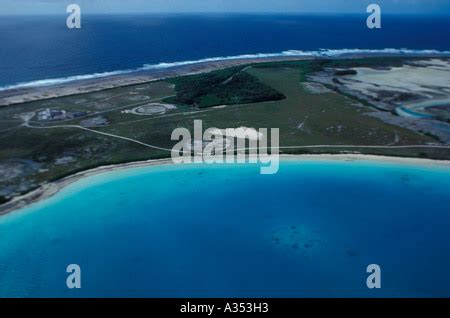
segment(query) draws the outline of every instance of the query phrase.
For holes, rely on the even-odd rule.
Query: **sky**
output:
[[[161,12],[168,13],[213,12],[230,13],[244,12],[261,13],[268,13],[272,12],[283,13],[365,13],[368,5],[372,3],[380,4],[383,13],[402,14],[450,14],[450,0],[0,0],[0,14],[6,15],[11,14],[65,14],[67,5],[72,3],[79,4],[83,13],[106,13],[104,14],[139,12],[143,13],[150,12],[157,13]]]

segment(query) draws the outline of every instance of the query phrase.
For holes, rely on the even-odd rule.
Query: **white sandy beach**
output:
[[[102,173],[106,173],[131,168],[147,167],[159,165],[170,165],[174,164],[171,158],[166,159],[159,159],[104,166],[80,172],[57,181],[48,183],[41,186],[37,189],[21,196],[16,197],[0,207],[0,216],[14,211],[51,197],[67,186],[84,178]],[[318,155],[280,155],[280,161],[329,161],[340,162],[367,161],[380,162],[405,165],[433,167],[443,167],[450,168],[450,160],[438,160],[414,158],[395,157],[355,154],[322,154]]]

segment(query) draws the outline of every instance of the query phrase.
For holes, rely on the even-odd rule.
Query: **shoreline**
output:
[[[70,81],[65,83],[42,86],[38,86],[15,88],[0,90],[0,107],[2,107],[31,102],[61,97],[101,91],[116,88],[147,83],[182,76],[200,74],[231,67],[252,64],[271,62],[296,61],[313,59],[313,57],[303,56],[292,56],[290,57],[275,57],[253,58],[224,59],[215,61],[194,63],[190,64],[158,69],[132,71],[127,73],[94,78]]]
[[[112,165],[102,166],[88,170],[79,172],[56,181],[47,183],[32,191],[12,199],[8,202],[0,206],[0,217],[7,214],[18,211],[24,208],[54,196],[60,191],[66,187],[82,179],[102,173],[107,173],[120,170],[165,165],[173,165],[174,163],[170,157],[165,159],[155,159]],[[350,154],[317,154],[293,155],[285,154],[280,156],[280,161],[333,161],[342,162],[365,161],[381,162],[385,163],[402,164],[430,167],[446,167],[450,168],[450,160],[439,160],[415,158],[395,157],[376,155]]]
[[[238,56],[235,58],[215,58],[189,62],[180,62],[180,65],[176,65],[163,68],[156,68],[144,70],[140,69],[127,71],[123,73],[83,79],[76,79],[61,83],[56,84],[29,86],[7,88],[0,91],[0,107],[13,105],[74,95],[101,91],[116,88],[148,83],[175,77],[205,73],[226,68],[251,64],[274,62],[295,61],[321,59],[345,59],[379,57],[422,58],[450,58],[450,52],[436,52],[432,53],[416,52],[400,52],[395,53],[383,52],[365,52],[364,50],[360,52],[349,52],[334,56],[309,55],[305,53],[296,55],[287,55],[259,57],[246,57]]]

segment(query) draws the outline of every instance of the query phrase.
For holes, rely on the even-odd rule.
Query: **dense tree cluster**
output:
[[[0,196],[0,204],[2,204],[8,202],[9,200],[2,196]]]
[[[169,100],[169,102],[180,104],[190,105],[202,108],[220,105],[238,104],[279,100],[286,97],[267,85],[261,82],[254,76],[242,70],[243,67],[236,67],[208,73],[177,78],[171,81],[176,85],[177,95]]]

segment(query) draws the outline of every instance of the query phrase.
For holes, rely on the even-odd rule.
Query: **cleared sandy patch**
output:
[[[312,94],[319,94],[332,93],[333,91],[325,87],[323,84],[314,82],[305,82],[301,84],[306,90]]]
[[[450,61],[438,59],[432,59],[430,60],[424,60],[413,63],[413,64],[418,65],[431,67],[435,69],[442,70],[448,70],[446,69],[450,68]]]
[[[219,135],[223,135],[225,137],[244,139],[255,140],[260,140],[264,135],[260,132],[254,129],[255,128],[250,128],[241,126],[241,127],[236,128],[232,129],[214,129],[210,130],[211,134]]]
[[[431,94],[441,95],[443,92],[441,88],[450,88],[450,64],[444,68],[438,69],[434,68],[406,66],[393,68],[389,70],[380,70],[369,68],[353,68],[358,74],[339,79],[349,88],[360,91],[367,95],[372,96],[380,91],[392,91],[408,93],[416,93],[420,92],[426,95]]]

